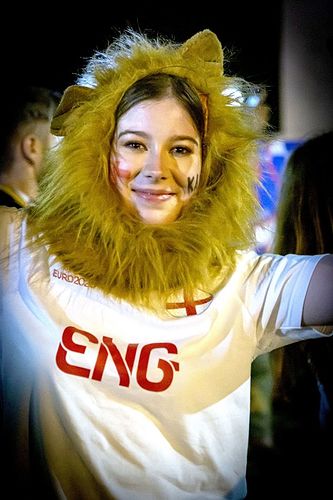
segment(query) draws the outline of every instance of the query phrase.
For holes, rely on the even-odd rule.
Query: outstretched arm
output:
[[[323,257],[318,263],[314,271],[309,284],[305,299],[303,311],[302,324],[305,325],[333,325],[333,254]]]

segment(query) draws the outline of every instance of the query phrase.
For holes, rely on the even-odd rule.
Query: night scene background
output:
[[[181,43],[199,31],[208,28],[217,34],[225,51],[225,73],[242,77],[254,83],[265,86],[267,92],[266,103],[270,107],[269,122],[277,139],[262,154],[263,177],[265,190],[261,194],[264,211],[269,222],[275,207],[282,170],[286,160],[292,149],[305,138],[333,127],[333,2],[329,0],[258,0],[254,2],[210,1],[200,3],[174,1],[158,2],[119,2],[111,3],[95,1],[85,4],[74,3],[16,4],[2,4],[0,21],[1,79],[1,95],[4,100],[9,89],[27,84],[49,87],[62,93],[66,87],[74,83],[78,74],[85,65],[88,58],[97,50],[102,50],[127,26],[155,35],[164,35]]]

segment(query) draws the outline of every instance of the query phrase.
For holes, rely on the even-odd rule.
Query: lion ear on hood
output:
[[[89,100],[92,95],[94,91],[92,88],[85,87],[80,85],[71,85],[65,90],[60,102],[53,116],[51,124],[51,134],[58,136],[65,136],[65,121],[68,117],[74,108],[79,107],[82,102]]]
[[[216,63],[222,66],[223,62],[223,52],[221,44],[219,40],[215,34],[208,29],[204,30],[199,32],[190,38],[182,45],[181,50],[187,57],[200,58],[207,62]]]

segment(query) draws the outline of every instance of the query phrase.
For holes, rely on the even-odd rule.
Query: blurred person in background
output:
[[[314,453],[332,457],[333,433],[333,344],[326,339],[321,342],[300,342],[275,351],[271,354],[274,368],[273,397],[273,422],[274,442],[283,455],[297,465],[301,476],[307,470],[312,471]],[[280,254],[324,254],[333,252],[333,199],[332,186],[329,181],[332,159],[333,131],[328,131],[307,139],[291,154],[285,168],[277,212],[275,241],[273,250]],[[321,460],[316,479],[315,491],[318,492],[318,474],[321,478],[320,485],[325,489],[325,471],[324,464]]]
[[[45,152],[55,144],[57,140],[50,132],[50,125],[52,116],[60,100],[60,94],[48,88],[32,86],[28,86],[21,88],[12,88],[2,107],[2,130],[0,138],[0,205],[20,208],[27,205],[36,195],[38,178]]]
[[[276,478],[276,468],[283,463],[285,471],[272,498],[280,498],[288,486],[289,492],[302,498],[317,498],[326,498],[329,474],[323,461],[312,460],[316,456],[331,456],[333,441],[332,411],[333,407],[333,347],[328,338],[321,342],[305,341],[283,347],[256,359],[252,367],[251,419],[248,469],[249,492],[248,499],[266,498],[268,485]],[[272,243],[273,251],[279,254],[324,254],[333,252],[333,198],[331,185],[328,181],[331,164],[331,150],[333,142],[333,130],[305,139],[291,154],[284,168],[275,218],[275,231]]]

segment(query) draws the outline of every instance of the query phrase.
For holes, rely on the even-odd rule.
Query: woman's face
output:
[[[160,224],[172,222],[178,218],[183,208],[190,200],[197,188],[201,172],[202,160],[201,142],[199,134],[190,116],[183,106],[173,97],[166,97],[159,100],[146,100],[137,104],[127,111],[120,119],[115,130],[111,151],[111,181],[115,183],[126,205],[137,214],[146,224]]]

